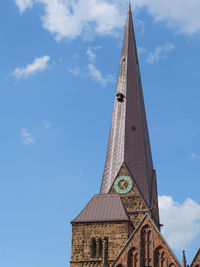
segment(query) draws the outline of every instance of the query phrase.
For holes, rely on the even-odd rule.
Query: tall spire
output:
[[[183,257],[182,261],[183,265],[181,266],[186,267],[187,265],[185,253],[185,250],[183,250]]]
[[[104,172],[101,187],[101,193],[108,193],[118,173],[123,165],[125,165],[148,207],[150,208],[151,206],[155,181],[151,152],[145,109],[138,60],[132,17],[130,2],[126,22],[125,31],[119,71],[115,98],[108,146]]]

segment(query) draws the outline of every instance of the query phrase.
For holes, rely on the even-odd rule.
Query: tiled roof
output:
[[[153,193],[153,188],[154,182],[152,157],[145,110],[140,73],[135,37],[132,18],[131,9],[129,8],[126,24],[124,39],[117,85],[112,118],[109,140],[105,165],[101,188],[101,193],[108,193],[122,165],[126,165],[136,185],[148,207],[151,208]],[[118,92],[124,95],[124,101],[118,101],[117,96]]]
[[[193,267],[195,266],[195,262],[198,260],[198,257],[200,259],[200,248],[196,254],[190,266]],[[199,260],[200,261],[200,260]]]
[[[129,219],[127,215],[121,200],[118,194],[98,194],[100,195],[95,195],[87,205],[82,211],[72,222],[72,223],[93,222],[101,222],[122,221],[129,221]]]

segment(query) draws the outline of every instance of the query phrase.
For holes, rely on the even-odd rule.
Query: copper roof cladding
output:
[[[122,165],[126,165],[138,189],[149,208],[151,205],[153,193],[152,194],[153,176],[153,167],[151,151],[147,124],[144,103],[137,52],[132,17],[130,5],[127,17],[122,52],[120,63],[116,93],[122,93],[125,97],[123,102],[119,102],[115,96],[108,147],[104,171],[100,193],[108,193]]]
[[[129,221],[129,219],[127,215],[121,200],[118,194],[103,194],[99,195],[95,195],[87,205],[82,211],[72,222],[72,223],[93,222],[102,222],[125,221]]]

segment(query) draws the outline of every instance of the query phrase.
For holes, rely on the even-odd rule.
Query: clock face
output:
[[[133,183],[132,179],[128,176],[121,176],[117,177],[117,178],[114,183],[114,188],[117,193],[122,194],[126,194],[131,190],[133,186]]]

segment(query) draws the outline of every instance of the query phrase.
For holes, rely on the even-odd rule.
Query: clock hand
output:
[[[127,180],[127,178],[125,178],[125,179],[122,183],[123,188],[126,189],[125,184]]]
[[[126,189],[125,185],[123,184],[122,183],[122,188],[125,189]]]

